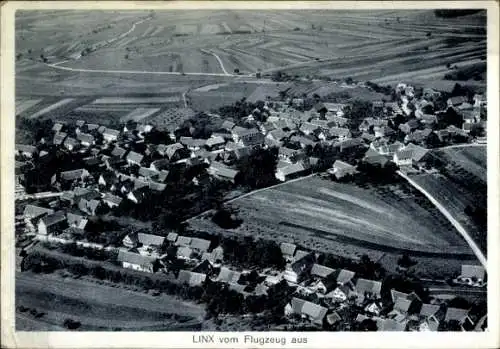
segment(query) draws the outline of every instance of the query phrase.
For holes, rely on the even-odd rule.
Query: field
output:
[[[364,253],[375,259],[383,258],[388,269],[394,269],[397,257],[406,252],[419,259],[423,270],[429,273],[445,270],[444,274],[450,273],[449,269],[458,270],[463,260],[475,260],[466,243],[454,228],[436,208],[412,188],[403,183],[382,187],[360,187],[353,184],[337,183],[315,177],[312,177],[257,192],[237,200],[231,203],[243,220],[243,224],[235,230],[222,230],[206,218],[191,219],[190,224],[194,229],[217,232],[224,234],[246,235],[283,242],[294,242],[312,250],[327,252],[352,258],[358,258]]]
[[[445,87],[454,85],[454,80],[444,80],[447,62],[464,70],[481,62],[486,53],[485,12],[458,18],[438,18],[431,10],[399,11],[326,11],[322,10],[294,11],[238,11],[214,10],[210,11],[142,11],[19,11],[16,18],[17,92],[28,96],[52,92],[53,95],[96,94],[109,93],[117,78],[121,89],[114,94],[128,94],[132,89],[157,93],[167,87],[191,88],[211,83],[228,82],[236,77],[227,76],[238,70],[241,74],[267,73],[282,70],[293,75],[327,76],[333,78],[351,77],[357,80],[371,80],[386,84],[409,80],[414,83],[436,84]],[[40,62],[41,55],[47,59],[48,66]],[[471,81],[467,83],[484,85],[483,81]]]
[[[453,147],[445,148],[435,151],[434,155],[451,165],[454,172],[464,175],[468,174],[485,183],[487,182],[487,157],[486,146],[466,146],[462,147]],[[471,178],[463,179],[466,180],[471,180]]]
[[[65,278],[58,275],[39,275],[26,272],[16,274],[16,306],[24,306],[46,314],[37,320],[28,313],[16,311],[16,330],[63,330],[62,326],[65,319],[69,318],[81,322],[81,330],[91,331],[114,330],[118,329],[131,331],[158,330],[188,330],[200,326],[200,321],[204,312],[201,306],[177,300],[167,295],[161,295],[156,297],[142,293],[126,290],[120,287],[113,287],[79,279]]]

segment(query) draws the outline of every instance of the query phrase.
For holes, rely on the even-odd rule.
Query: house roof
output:
[[[228,285],[229,289],[234,291],[238,293],[245,294],[249,293],[247,292],[245,292],[246,287],[247,287],[246,285],[242,285],[237,283],[229,282]]]
[[[66,171],[60,173],[60,176],[62,180],[66,180],[69,181],[81,178],[87,175],[88,175],[88,171],[84,169],[78,169],[74,170]]]
[[[93,143],[94,141],[94,137],[92,135],[85,133],[78,133],[76,136],[76,138],[82,142]]]
[[[58,132],[62,129],[64,125],[60,123],[55,123],[53,126],[52,131]]]
[[[305,315],[311,318],[311,321],[318,324],[322,323],[323,320],[327,312],[327,308],[321,306],[305,300],[295,297],[291,301],[291,305],[294,312],[300,314]]]
[[[238,126],[236,126],[232,129],[232,133],[240,137],[244,137],[249,135],[253,135],[261,132],[258,129],[254,128],[246,128]]]
[[[317,276],[321,278],[325,278],[334,273],[335,271],[334,269],[318,264],[314,263],[312,267],[310,272],[312,276]]]
[[[107,127],[103,133],[103,135],[106,135],[116,137],[120,134],[120,131],[118,130],[108,128]]]
[[[298,163],[291,164],[287,166],[279,168],[278,169],[284,176],[289,175],[301,172],[306,170],[306,168],[302,162],[296,162]]]
[[[297,261],[305,257],[310,255],[312,253],[307,251],[297,249],[294,256],[295,261]]]
[[[74,138],[71,137],[67,137],[64,141],[64,145],[70,146],[74,146],[78,145],[78,141]]]
[[[303,132],[313,132],[319,129],[320,129],[320,127],[311,123],[307,122],[305,122],[300,126],[300,130]]]
[[[479,265],[462,265],[461,270],[461,276],[465,278],[470,278],[474,277],[478,279],[484,280],[485,274],[485,270],[483,266]]]
[[[343,269],[341,269],[336,271],[336,279],[338,283],[342,285],[347,283],[353,279],[355,275],[355,272],[349,270]]]
[[[181,246],[190,246],[192,237],[182,236],[178,236],[176,243],[177,244]]]
[[[103,196],[103,201],[111,202],[112,203],[118,205],[122,202],[123,199],[122,198],[115,195],[109,193],[105,193]]]
[[[359,278],[356,283],[356,292],[360,294],[362,294],[366,292],[369,292],[373,294],[378,296],[380,295],[381,287],[381,282],[379,281],[369,280],[361,278]]]
[[[420,310],[420,316],[426,317],[426,318],[436,314],[440,309],[440,305],[434,304],[422,304],[422,306]]]
[[[23,214],[25,218],[36,218],[40,216],[45,214],[49,214],[49,215],[54,213],[54,210],[29,204],[25,206],[25,208]]]
[[[233,127],[235,127],[235,123],[228,120],[226,120],[222,123],[221,128],[223,129],[232,130]]]
[[[112,157],[113,156],[123,157],[127,151],[125,149],[118,146],[115,146],[111,153]]]
[[[226,142],[224,138],[220,136],[213,136],[206,140],[206,146],[211,147],[217,145],[221,145],[226,143],[224,142]]]
[[[143,155],[133,151],[130,151],[126,157],[127,161],[131,161],[136,163],[140,163],[142,160],[144,156]]]
[[[403,149],[408,150],[409,150],[412,152],[411,156],[414,161],[417,162],[421,160],[428,152],[429,150],[423,147],[410,143]]]
[[[181,144],[179,143],[175,143],[167,146],[166,155],[169,157],[167,158],[172,158],[178,150],[182,149],[185,147]]]
[[[331,127],[330,129],[329,127],[329,133],[331,136],[338,137],[346,137],[350,135],[350,130],[346,128],[335,127]]]
[[[193,252],[194,251],[190,248],[186,246],[180,246],[177,250],[177,256],[179,257],[190,258]]]
[[[281,129],[276,129],[271,131],[270,131],[267,136],[277,141],[281,141],[281,140],[286,138],[289,137],[290,133],[285,131]]]
[[[296,249],[297,248],[295,244],[289,243],[281,243],[280,246],[281,251],[283,255],[292,256],[293,256]]]
[[[239,171],[235,170],[232,169],[228,167],[221,163],[213,161],[210,165],[209,169],[209,173],[213,175],[234,180]]]
[[[463,322],[468,315],[469,311],[469,310],[450,307],[446,310],[445,321],[448,321],[455,320],[461,323]]]
[[[37,150],[38,149],[34,146],[30,145],[18,144],[16,144],[15,147],[16,151],[25,153],[29,153],[31,154],[36,152]]]
[[[412,300],[402,297],[398,297],[395,302],[393,309],[398,311],[402,313],[407,313],[412,303]]]
[[[334,145],[343,149],[355,147],[360,146],[364,144],[364,141],[360,138],[353,138],[351,139],[347,139],[343,141],[335,143]]]
[[[454,106],[459,105],[463,103],[467,102],[467,98],[464,96],[455,96],[448,99],[448,103],[449,103]]]
[[[209,240],[198,238],[192,238],[191,240],[190,247],[194,249],[196,249],[203,252],[208,250],[208,247],[209,249],[211,243]]]
[[[166,184],[160,183],[153,181],[149,181],[149,187],[151,190],[160,192],[166,189]]]
[[[41,218],[40,220],[44,223],[46,227],[47,227],[58,224],[67,220],[66,216],[63,211],[59,211],[54,213],[53,213]]]
[[[230,269],[226,267],[221,267],[221,268],[220,272],[217,278],[217,281],[237,283],[241,277],[241,273]]]
[[[138,234],[138,241],[144,245],[153,245],[160,246],[164,243],[165,237],[151,234],[139,233]]]
[[[183,137],[185,136],[181,137],[180,138],[179,142],[184,145],[188,147],[200,147],[206,144],[206,140],[202,139],[197,139],[190,137]]]
[[[333,166],[335,169],[344,170],[350,170],[355,169],[355,166],[353,166],[341,160],[336,160],[333,165]]]
[[[84,229],[88,221],[86,217],[82,215],[69,212],[66,214],[67,220],[69,225],[74,225],[79,228]]]
[[[117,260],[120,262],[129,262],[127,263],[143,266],[149,266],[157,259],[155,258],[137,253],[127,251],[123,250],[119,250],[118,257],[117,255]]]
[[[178,234],[173,232],[169,232],[166,238],[166,239],[171,242],[175,242],[177,240]]]
[[[59,132],[55,134],[53,140],[53,144],[58,145],[62,144],[62,143],[67,136],[67,133],[61,132]]]
[[[405,331],[408,321],[409,320],[398,321],[391,319],[383,319],[377,318],[377,325],[378,331],[395,331],[400,332]]]

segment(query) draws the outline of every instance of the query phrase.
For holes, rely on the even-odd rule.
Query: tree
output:
[[[411,259],[409,255],[406,253],[404,253],[398,260],[398,266],[404,269],[408,269],[418,263],[417,262]]]
[[[249,155],[238,160],[237,167],[241,175],[239,182],[252,188],[261,188],[275,183],[276,181],[275,175],[278,155],[278,148],[271,148],[269,149],[258,149]]]

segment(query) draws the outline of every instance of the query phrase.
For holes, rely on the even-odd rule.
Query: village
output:
[[[266,298],[271,288],[290,287],[281,309],[290,326],[332,330],[401,331],[476,330],[481,327],[485,316],[471,309],[463,309],[446,300],[435,299],[418,290],[407,292],[392,288],[386,293],[381,281],[356,268],[331,268],[321,264],[322,255],[291,243],[280,243],[279,249],[283,263],[250,269],[234,265],[225,258],[227,251],[217,240],[190,235],[188,230],[176,229],[187,217],[169,217],[172,229],[150,232],[131,226],[117,234],[99,231],[100,239],[89,239],[89,225],[95,234],[97,217],[116,216],[125,221],[129,212],[147,211],[155,198],[168,195],[182,184],[193,190],[184,196],[221,194],[220,206],[227,194],[239,195],[237,189],[248,182],[249,172],[241,171],[251,158],[275,153],[274,173],[263,182],[271,186],[308,175],[318,174],[326,180],[349,181],[369,171],[399,171],[405,174],[437,171],[428,162],[429,150],[436,147],[467,143],[486,144],[486,100],[484,95],[466,93],[449,96],[430,88],[419,89],[401,82],[394,88],[392,101],[331,103],[314,96],[311,108],[305,107],[306,100],[294,96],[258,102],[248,116],[232,118],[207,112],[206,117],[220,122],[209,132],[188,119],[181,129],[158,130],[154,125],[128,122],[113,128],[79,120],[74,123],[55,121],[47,135],[41,136],[36,145],[16,144],[16,242],[19,270],[29,269],[25,256],[38,248],[58,251],[82,248],[99,251],[106,255],[103,268],[118,266],[124,269],[165,278],[176,284],[204,288],[210,282],[219,283],[244,299],[255,297]],[[482,266],[464,264],[453,284],[480,288],[486,286],[486,272]],[[179,207],[193,216],[213,207],[211,202],[192,211],[190,203],[195,200],[178,201]],[[64,169],[50,173],[50,179],[40,179],[38,173],[58,162],[64,163]],[[410,262],[400,264],[401,274],[412,273]],[[240,194],[256,188],[249,185]]]

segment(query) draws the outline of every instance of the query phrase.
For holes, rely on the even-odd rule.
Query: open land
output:
[[[16,305],[25,307],[46,313],[41,317],[36,319],[26,313],[16,312],[16,321],[19,321],[18,328],[26,329],[24,324],[36,323],[35,328],[39,330],[41,326],[47,330],[56,330],[63,325],[64,320],[68,318],[81,322],[80,330],[113,330],[120,329],[132,331],[151,330],[181,330],[195,327],[200,324],[200,319],[204,312],[203,307],[176,299],[167,295],[154,296],[142,293],[126,290],[120,287],[113,287],[80,279],[67,278],[57,275],[41,275],[25,272],[16,274]],[[183,321],[178,321],[181,316]]]

